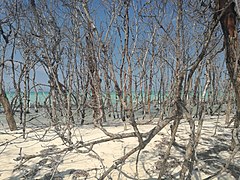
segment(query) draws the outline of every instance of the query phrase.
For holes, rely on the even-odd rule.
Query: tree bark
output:
[[[227,68],[235,93],[237,111],[236,114],[236,118],[234,122],[234,127],[233,131],[237,131],[239,127],[240,117],[240,70],[239,63],[240,65],[239,52],[239,46],[237,28],[236,21],[237,23],[237,14],[235,11],[234,6],[235,8],[235,3],[231,1],[227,0],[219,0],[217,1],[218,13],[220,13],[224,11],[222,16],[220,19],[220,21],[224,36],[224,41],[226,49],[225,50],[225,56]],[[234,149],[235,145],[239,142],[236,142],[236,138],[232,137],[232,140],[231,149]],[[233,133],[233,137],[235,133]]]
[[[87,2],[82,2],[82,5],[87,19],[86,24],[87,22],[87,28],[86,45],[88,58],[87,63],[90,75],[90,84],[92,100],[93,116],[94,120],[94,124],[98,123],[99,125],[103,120],[103,122],[107,120],[106,119],[103,101],[101,93],[101,79],[98,70],[99,70],[98,66],[98,62],[96,56],[96,44],[94,44],[94,31],[96,30],[92,20],[90,16]]]
[[[13,131],[17,129],[16,123],[15,121],[13,112],[10,104],[6,95],[5,91],[2,89],[1,88],[0,97],[0,102],[2,105],[4,109],[6,117],[7,122],[9,127],[11,131]]]
[[[0,102],[2,105],[4,109],[6,117],[7,122],[10,129],[12,131],[17,129],[16,123],[14,118],[14,114],[10,103],[3,88],[4,68],[5,58],[8,42],[9,44],[9,36],[5,36],[1,25],[0,26],[0,34],[3,38],[5,42],[5,43],[2,47],[1,51],[2,53],[0,67]]]

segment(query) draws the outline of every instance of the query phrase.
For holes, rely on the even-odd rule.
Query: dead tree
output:
[[[0,34],[3,39],[3,42],[1,46],[1,53],[2,51],[0,66],[0,102],[2,105],[3,106],[6,117],[7,122],[9,127],[11,131],[13,131],[17,129],[16,123],[14,118],[14,114],[10,103],[6,95],[6,93],[4,89],[4,73],[5,63],[5,59],[7,48],[10,42],[10,38],[12,34],[12,28],[10,22],[5,22],[10,25],[6,28],[9,28],[9,31],[4,30],[3,23],[0,24]]]
[[[94,43],[94,32],[95,28],[90,16],[87,2],[83,2],[82,4],[85,14],[87,18],[86,25],[87,23],[87,34],[86,38],[87,56],[87,64],[90,74],[90,82],[89,82],[91,90],[91,96],[92,100],[91,107],[93,109],[93,113],[94,123],[101,123],[102,121],[106,121],[106,117],[105,117],[103,100],[101,94],[101,79],[99,75],[98,68],[98,64],[96,56],[96,46]],[[96,119],[98,119],[98,122],[95,122]]]
[[[226,53],[225,57],[227,68],[231,81],[232,82],[235,94],[237,111],[236,112],[236,118],[234,121],[234,127],[232,137],[232,141],[231,148],[234,149],[237,144],[239,144],[238,136],[238,132],[240,121],[240,67],[240,63],[239,42],[237,28],[237,11],[236,13],[235,8],[236,4],[233,1],[229,0],[216,0],[217,9],[216,10],[216,18],[220,13],[221,15],[220,21],[224,37],[225,49]]]

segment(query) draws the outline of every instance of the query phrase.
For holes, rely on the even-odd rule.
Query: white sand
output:
[[[56,134],[53,128],[34,129],[30,128],[27,129],[27,139],[22,139],[21,130],[10,132],[2,128],[0,132],[0,159],[0,179],[26,179],[23,174],[30,176],[28,172],[36,172],[35,177],[29,179],[41,179],[46,173],[50,173],[54,171],[53,167],[57,167],[55,176],[65,179],[73,179],[73,177],[84,178],[84,174],[88,174],[87,179],[96,179],[118,159],[138,145],[138,139],[133,137],[119,140],[110,141],[94,145],[92,151],[85,153],[78,152],[75,150],[63,152],[59,154],[54,154],[47,157],[39,157],[31,159],[18,169],[13,172],[13,169],[19,165],[20,161],[15,160],[20,157],[20,148],[21,150],[21,156],[27,155],[38,155],[46,151],[52,152],[59,151],[67,147],[63,142]],[[228,146],[231,141],[231,128],[226,128],[224,124],[224,117],[220,118],[216,128],[217,117],[213,117],[205,119],[201,140],[197,149],[198,165],[194,165],[202,171],[194,171],[193,179],[202,179],[217,171],[227,161],[229,154]],[[136,153],[129,157],[123,165],[118,170],[114,170],[110,173],[111,179],[157,179],[159,170],[156,169],[156,164],[164,153],[170,139],[170,133],[169,126],[167,126],[155,136],[149,144],[141,151],[138,166],[138,178],[136,175]],[[187,144],[189,137],[189,124],[183,119],[178,131],[176,140],[180,147],[172,147],[170,158],[167,164],[168,170],[166,174],[171,174],[173,178],[178,178],[179,172],[184,155],[183,146]],[[72,129],[73,139],[74,142],[81,141],[85,143],[92,142],[101,139],[108,138],[105,134],[91,125],[84,126]],[[234,159],[234,161],[231,165],[232,171],[229,169],[221,175],[220,179],[235,179],[234,173],[239,174],[240,164],[240,153],[238,152]],[[128,131],[123,131],[123,126],[112,126],[106,126],[107,131],[117,134],[128,133],[134,131],[129,127]],[[139,126],[140,132],[147,132],[155,126],[154,123],[150,125],[143,125]],[[43,137],[45,130],[49,130],[44,137]],[[85,148],[79,148],[78,150],[88,150]]]

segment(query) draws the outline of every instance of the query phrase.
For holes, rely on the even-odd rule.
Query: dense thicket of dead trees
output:
[[[16,130],[19,125],[25,135],[28,124],[28,113],[33,113],[33,107],[36,113],[44,113],[48,120],[47,124],[65,130],[60,136],[66,144],[71,145],[71,128],[88,123],[93,123],[107,135],[113,138],[120,136],[108,132],[104,127],[105,122],[113,122],[117,119],[130,123],[134,130],[134,135],[138,138],[139,146],[127,154],[128,156],[143,149],[155,134],[159,132],[163,127],[171,122],[171,134],[170,141],[162,162],[164,166],[168,159],[181,121],[185,117],[188,121],[191,135],[188,141],[180,175],[181,179],[190,178],[193,170],[197,145],[201,136],[201,130],[205,114],[214,115],[224,112],[226,116],[226,123],[234,122],[231,149],[235,150],[239,145],[238,136],[240,117],[240,109],[239,30],[238,19],[239,13],[234,1],[229,0],[201,1],[201,3],[190,0],[185,1],[181,0],[166,1],[162,0],[144,1],[119,0],[115,1],[62,0],[56,1],[39,1],[31,0],[25,1],[3,0],[1,4],[0,31],[1,48],[0,81],[0,102],[3,107],[10,130]],[[145,140],[138,129],[138,123],[145,123],[161,116],[160,126],[156,126]],[[42,89],[49,93],[42,103],[39,99],[38,92]],[[43,83],[39,83],[38,69],[45,74]],[[118,165],[115,164],[102,175],[102,179]],[[162,168],[159,174],[159,179],[164,177],[166,169]],[[7,88],[14,93],[14,98],[8,98]],[[31,92],[35,92],[35,101],[30,100]],[[231,113],[235,114],[235,119],[231,120]],[[15,116],[21,122],[15,121]]]

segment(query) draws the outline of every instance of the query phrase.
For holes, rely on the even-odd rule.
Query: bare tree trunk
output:
[[[143,107],[143,112],[144,118],[146,116],[147,112],[147,107],[146,106],[148,94],[147,90],[148,88],[148,78],[147,73],[143,74],[145,75],[144,78],[144,82],[143,97],[143,105],[142,103]],[[144,68],[145,70],[146,73],[146,64]]]
[[[226,115],[225,124],[229,124],[230,116],[230,115],[232,111],[232,93],[228,93],[227,96],[227,100]],[[233,85],[229,84],[229,87],[227,91],[229,92],[233,91],[232,86]]]
[[[5,55],[8,42],[8,38],[7,40],[4,34],[3,33],[3,29],[1,32],[1,33],[6,43],[6,44],[2,46],[2,54],[0,68],[0,102],[2,105],[4,109],[6,117],[7,122],[9,127],[11,131],[13,131],[17,129],[16,123],[14,117],[13,111],[10,103],[8,99],[4,90],[3,79],[4,70],[5,60]],[[0,29],[2,29],[1,24],[0,26]]]
[[[134,86],[135,90],[135,98],[136,108],[138,111],[138,105],[139,101],[138,103],[139,99],[139,95],[138,88],[137,79],[135,76],[135,82]]]
[[[88,72],[86,82],[85,86],[84,86],[81,88],[85,90],[85,92],[83,94],[82,101],[82,105],[81,120],[81,125],[83,125],[85,120],[86,110],[86,103],[88,95],[88,89],[90,78],[89,80],[90,76],[89,78],[89,74]]]
[[[202,68],[202,67],[201,63],[198,68],[197,73],[198,73],[196,78],[195,81],[194,85],[193,92],[192,102],[195,107],[196,104],[196,111],[194,117],[198,117],[198,114],[200,106],[199,100],[200,94],[200,80]]]
[[[72,111],[72,104],[73,106],[71,99],[72,99],[73,91],[73,80],[74,66],[72,61],[70,59],[69,66],[69,72],[68,83],[67,88],[68,86],[67,92],[64,93],[67,95],[65,95],[67,99],[66,98],[67,104],[67,121],[69,121],[68,124],[73,124],[75,123]]]
[[[122,47],[122,59],[121,63],[119,76],[120,80],[120,89],[123,90],[124,88],[124,69],[125,59],[125,55],[124,51],[125,47]],[[120,117],[125,124],[124,108],[122,103],[120,101]],[[118,31],[120,39],[121,44],[123,44],[120,30],[118,27]],[[125,100],[124,95],[121,91],[123,98],[123,100]],[[126,84],[125,82],[125,86],[126,88]]]
[[[96,80],[97,71],[96,62],[94,58],[93,43],[93,35],[91,31],[91,24],[89,24],[88,36],[86,38],[87,45],[88,57],[88,66],[90,73],[90,83],[92,103],[91,105],[93,108],[93,118],[97,118],[99,115],[98,102],[97,95],[98,91],[96,83],[100,83],[98,77]]]
[[[113,107],[111,99],[110,86],[110,84],[108,76],[108,65],[107,61],[108,57],[107,56],[107,52],[104,52],[104,68],[105,66],[104,73],[105,86],[106,98],[106,108],[108,109],[109,117],[111,117],[111,110],[112,112],[113,114],[114,112]]]
[[[2,105],[3,106],[6,117],[7,122],[10,129],[12,131],[16,130],[17,128],[13,113],[11,106],[6,95],[5,91],[1,88],[0,89],[0,102]]]
[[[181,56],[181,48],[182,50],[181,43],[181,29],[183,25],[182,16],[182,0],[178,0],[180,1],[177,1],[178,15],[177,13],[176,35],[176,41],[177,41],[175,46],[176,48],[176,60],[175,75],[174,90],[174,106],[175,104],[174,114],[172,115],[176,116],[176,121],[175,119],[172,127],[171,132],[174,132],[174,128],[177,127],[183,115],[182,108],[180,104],[181,103],[182,103],[181,95],[182,93],[182,85],[184,77],[184,74],[182,69],[180,69],[184,67],[182,65],[183,63],[183,59],[180,59],[183,58],[185,58]]]
[[[123,80],[124,84],[123,91],[123,97],[124,101],[126,104],[127,106],[128,102],[128,93],[127,88],[128,90],[127,81],[127,73],[125,69],[122,71],[124,71],[123,74]],[[123,113],[122,116],[124,117],[121,117],[124,123],[127,124],[125,123],[126,119],[126,111],[124,107],[123,109]]]
[[[178,9],[177,24],[176,45],[176,68],[175,77],[176,79],[175,84],[176,88],[174,89],[175,93],[174,91],[175,100],[174,98],[176,108],[175,110],[175,114],[173,115],[179,116],[177,117],[181,118],[183,113],[181,109],[182,109],[180,105],[179,104],[182,100],[181,101],[182,85],[184,77],[184,74],[181,68],[184,66],[182,66],[184,59],[180,59],[183,58],[185,58],[181,56],[181,33],[181,29],[183,25],[182,16],[182,4],[183,4],[182,0],[179,0],[178,3]]]
[[[82,2],[82,5],[84,9],[85,13],[87,17],[87,28],[88,26],[86,40],[88,56],[88,66],[90,73],[90,82],[92,97],[92,104],[94,121],[95,120],[99,121],[93,123],[101,123],[102,121],[106,121],[106,117],[105,116],[103,100],[101,94],[101,81],[98,70],[98,65],[95,52],[96,51],[96,47],[94,43],[94,33],[93,35],[94,30],[93,23],[90,17],[88,6],[87,2]],[[103,115],[102,116],[102,117],[99,116]]]
[[[125,55],[128,63],[128,87],[129,103],[129,107],[128,111],[131,123],[133,124],[135,123],[133,107],[132,89],[132,64],[131,59],[130,57],[128,47],[129,49],[129,14],[130,0],[125,0],[124,5],[125,3],[125,17],[124,21],[125,21],[124,31],[125,35],[124,52]],[[126,129],[126,125],[125,123],[125,128],[123,129]]]
[[[56,88],[56,84],[51,76],[50,77],[50,99],[49,97],[50,102],[49,103],[51,104],[49,104],[51,108],[50,111],[51,120],[54,126],[55,125],[56,125],[58,120],[57,119],[57,101]]]
[[[152,93],[153,79],[153,65],[155,58],[155,40],[154,42],[155,37],[153,37],[152,44],[152,58],[150,62],[150,66],[149,79],[148,94],[148,100],[147,105],[148,103],[148,108],[147,112],[149,116],[149,120],[151,116],[151,97]],[[153,33],[154,35],[155,33],[155,28]]]
[[[139,91],[140,89],[139,95],[141,98],[142,113],[143,116],[145,112],[144,113],[145,109],[144,102],[144,96],[143,92],[144,88],[143,90],[144,77],[142,76],[140,80],[140,87]],[[144,116],[143,117],[144,119]]]
[[[35,96],[34,109],[37,114],[38,111],[38,104],[39,106],[38,97],[38,93],[36,83],[36,70],[34,65],[33,70],[33,87],[34,85],[33,89],[34,87]]]
[[[237,23],[237,15],[234,8],[235,4],[236,3],[226,0],[219,0],[217,1],[218,5],[218,10],[220,14],[223,10],[224,11],[222,16],[220,20],[221,25],[224,35],[224,39],[226,50],[225,59],[226,57],[226,63],[229,75],[235,92],[236,102],[237,111],[236,114],[236,118],[234,122],[234,127],[232,137],[232,141],[231,148],[234,149],[235,145],[239,143],[238,136],[238,132],[240,120],[240,69],[239,67],[240,63],[239,46],[237,28],[236,21]]]
[[[28,104],[28,80],[29,74],[27,64],[24,64],[24,93],[23,97],[24,101],[23,114],[23,124],[22,122],[23,130],[23,138],[25,138],[26,126],[27,116],[28,106],[27,108]]]
[[[164,75],[165,68],[163,67],[160,71],[160,77],[161,75],[160,82],[160,86],[158,94],[158,98],[159,108],[160,109],[164,112],[165,115],[165,106],[164,104],[166,95],[165,84],[165,80],[164,82],[165,73]]]

